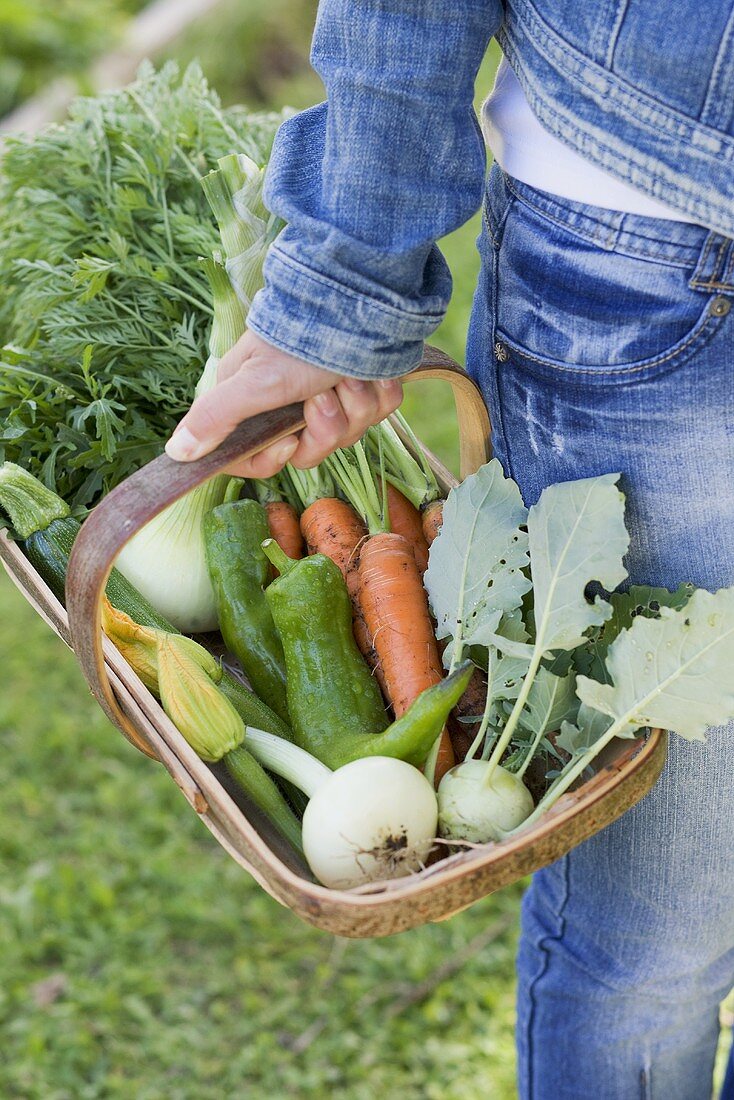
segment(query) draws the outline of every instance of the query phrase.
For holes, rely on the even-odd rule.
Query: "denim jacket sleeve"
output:
[[[287,120],[278,131],[266,177],[265,202],[289,223],[270,250],[265,266],[265,287],[254,297],[248,326],[272,344],[318,366],[364,378],[393,377],[410,371],[420,362],[423,340],[441,323],[451,292],[451,276],[434,241],[467,221],[481,204],[485,153],[472,105],[474,80],[489,41],[502,22],[501,0],[321,0],[312,47],[312,64],[325,83],[328,100]]]

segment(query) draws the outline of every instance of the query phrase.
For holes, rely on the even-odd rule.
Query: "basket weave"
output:
[[[220,844],[269,894],[312,925],[350,938],[384,936],[445,918],[494,891],[551,862],[625,812],[647,792],[657,778],[665,760],[666,736],[657,729],[642,740],[612,742],[601,756],[593,779],[565,794],[539,822],[502,843],[478,847],[451,856],[410,877],[344,891],[322,887],[265,818],[233,786],[223,767],[206,765],[194,753],[136,674],[102,633],[100,625],[101,601],[108,574],[121,547],[147,522],[169,504],[240,457],[249,455],[304,426],[301,404],[291,406],[244,421],[216,451],[193,463],[176,464],[163,455],[118,486],[92,511],[76,541],[67,578],[67,613],[6,532],[0,532],[0,556],[11,578],[42,617],[74,651],[94,696],[110,719],[138,749],[161,762]],[[438,378],[452,383],[461,429],[461,473],[463,478],[488,459],[490,421],[477,389],[460,367],[438,350],[428,347],[423,362],[410,378]],[[446,469],[426,452],[445,490],[457,483]]]

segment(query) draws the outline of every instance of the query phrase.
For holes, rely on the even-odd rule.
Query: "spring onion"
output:
[[[378,756],[359,759],[332,771],[304,750],[266,732],[246,727],[244,745],[262,766],[298,786],[310,797],[302,822],[304,854],[318,880],[332,888],[345,889],[374,881],[405,876],[421,869],[434,842],[437,823],[437,802],[432,786],[417,768],[401,760]]]

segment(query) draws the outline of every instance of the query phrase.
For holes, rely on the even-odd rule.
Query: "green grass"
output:
[[[0,583],[2,693],[0,697],[1,784],[0,879],[0,1097],[27,1100],[90,1100],[98,1097],[143,1100],[221,1100],[225,1097],[321,1097],[333,1091],[355,1100],[376,1095],[465,1100],[513,1096],[513,959],[518,891],[506,891],[447,922],[376,942],[340,940],[307,927],[265,895],[215,843],[161,767],[138,753],[110,726],[88,694],[75,660],[2,576]],[[458,974],[440,983],[437,967],[503,918],[506,922],[491,943],[474,945]],[[438,983],[419,1002],[401,1007],[425,981]],[[48,980],[58,982],[58,996],[44,1004]]]

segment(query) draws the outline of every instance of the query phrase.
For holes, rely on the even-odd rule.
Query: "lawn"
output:
[[[299,922],[262,892],[218,847],[161,767],[139,754],[111,728],[86,689],[74,659],[3,577],[0,583],[2,694],[0,698],[1,780],[4,796],[0,832],[0,941],[4,946],[0,967],[0,1096],[20,1100],[87,1100],[118,1097],[128,1100],[221,1100],[225,1097],[320,1097],[334,1092],[354,1100],[378,1095],[463,1100],[513,1096],[513,958],[518,890],[505,891],[448,922],[380,941],[350,941],[323,934]],[[458,971],[446,976],[443,967],[452,959]]]

